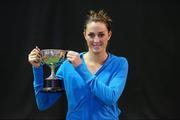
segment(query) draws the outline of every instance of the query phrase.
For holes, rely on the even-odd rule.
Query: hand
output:
[[[73,65],[75,67],[79,66],[82,62],[81,57],[80,59],[80,54],[78,52],[72,51],[68,51],[67,56],[67,58]]]
[[[40,50],[37,46],[36,48],[33,49],[28,56],[28,60],[31,65],[35,67],[39,67],[41,63],[42,58]]]

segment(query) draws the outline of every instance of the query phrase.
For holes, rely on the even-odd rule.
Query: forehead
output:
[[[100,22],[91,22],[87,24],[86,27],[86,32],[103,32],[108,30],[105,24],[106,23]]]

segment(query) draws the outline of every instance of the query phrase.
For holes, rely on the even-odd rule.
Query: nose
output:
[[[97,36],[94,37],[94,42],[99,42],[100,40],[101,39]]]

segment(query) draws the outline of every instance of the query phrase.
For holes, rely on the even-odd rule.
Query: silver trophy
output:
[[[55,75],[55,68],[61,64],[62,64],[62,63],[65,59],[66,58],[67,50],[55,49],[43,49],[41,50],[42,58],[42,64],[46,64],[49,68],[50,66],[51,72],[50,76],[44,79],[44,82],[42,91],[45,92],[64,92],[64,87],[63,89],[62,85],[63,87],[62,80],[59,80]]]

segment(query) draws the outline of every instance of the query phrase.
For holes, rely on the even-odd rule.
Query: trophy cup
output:
[[[41,50],[42,58],[42,62],[43,66],[44,64],[48,66],[51,70],[51,73],[49,77],[45,78],[43,82],[44,82],[43,88],[42,91],[45,92],[64,92],[64,90],[62,86],[63,84],[62,85],[62,80],[59,80],[55,75],[55,68],[61,64],[65,60],[66,56],[67,50],[55,49],[43,49]]]

